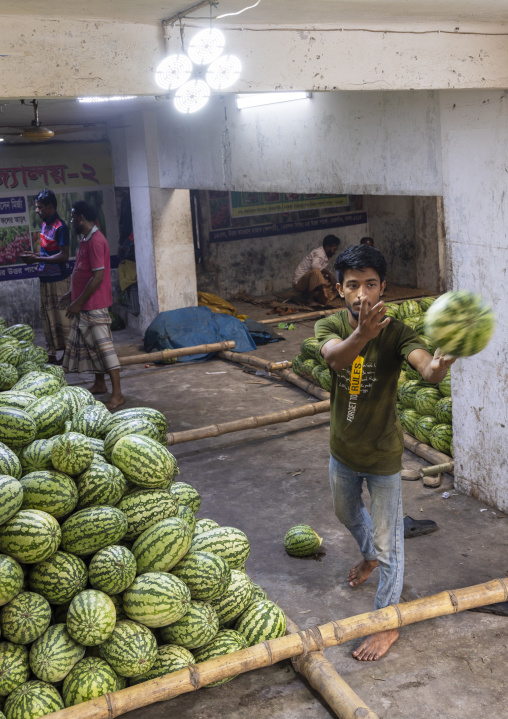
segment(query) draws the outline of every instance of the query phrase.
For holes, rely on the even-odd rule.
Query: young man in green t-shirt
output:
[[[414,331],[403,323],[386,316],[386,308],[380,299],[385,289],[386,261],[379,251],[366,245],[350,246],[337,259],[335,265],[338,280],[337,289],[347,305],[345,309],[316,323],[315,334],[320,343],[320,349],[330,368],[332,376],[330,442],[330,481],[336,515],[357,540],[363,559],[349,570],[348,582],[352,588],[364,582],[378,565],[381,573],[375,602],[376,609],[398,602],[402,591],[404,556],[404,537],[401,492],[401,458],[404,447],[402,428],[396,412],[397,382],[403,361],[407,360],[427,382],[436,383],[441,381],[455,358],[440,355],[437,350],[432,358]],[[379,659],[399,637],[396,629],[380,632],[369,637],[353,652],[354,658],[365,661]],[[371,514],[366,510],[361,494],[364,478],[371,496]]]

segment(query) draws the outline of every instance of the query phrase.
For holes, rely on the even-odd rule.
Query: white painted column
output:
[[[189,191],[161,188],[160,183],[158,152],[158,138],[156,121],[154,113],[144,113],[134,118],[126,133],[127,160],[131,201],[140,304],[140,327],[143,331],[159,313],[168,310],[197,305],[197,291],[190,204]]]

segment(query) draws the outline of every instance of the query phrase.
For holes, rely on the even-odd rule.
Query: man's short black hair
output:
[[[344,275],[347,270],[363,270],[369,268],[374,269],[377,273],[381,283],[385,280],[387,267],[385,258],[378,249],[365,245],[354,245],[349,247],[337,257],[335,264],[335,268],[337,275],[338,283],[342,285],[344,280]]]
[[[55,194],[52,190],[47,189],[43,189],[37,194],[36,201],[45,206],[53,206],[56,210],[57,206],[57,202]]]
[[[372,237],[365,236],[367,237],[361,237],[360,243],[361,245],[365,244],[373,247],[374,245],[374,241]]]
[[[72,204],[72,210],[76,215],[80,215],[84,217],[87,221],[91,222],[95,221],[97,217],[97,213],[95,208],[88,203],[84,201],[78,201]]]
[[[325,236],[322,243],[323,247],[339,246],[340,244],[340,239],[332,234],[328,234],[330,235]]]

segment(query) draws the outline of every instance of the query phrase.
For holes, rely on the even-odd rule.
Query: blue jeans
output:
[[[400,473],[387,476],[357,472],[342,464],[331,455],[330,462],[330,481],[335,513],[338,518],[347,528],[356,540],[365,560],[378,560],[380,573],[378,589],[375,600],[375,610],[399,602],[402,589],[404,564],[404,526],[403,521],[401,477]],[[365,478],[371,498],[371,514],[369,515],[362,498],[362,485]]]

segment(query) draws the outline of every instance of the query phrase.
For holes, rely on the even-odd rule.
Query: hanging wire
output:
[[[252,9],[259,5],[261,1],[262,0],[257,0],[257,2],[253,5],[246,7],[241,10],[237,12],[229,13],[224,14],[216,17],[216,19],[220,19],[225,17],[238,15],[246,11],[247,10]]]
[[[181,50],[183,54],[184,51],[184,27],[182,24],[182,20],[180,18],[179,22],[180,28]]]

